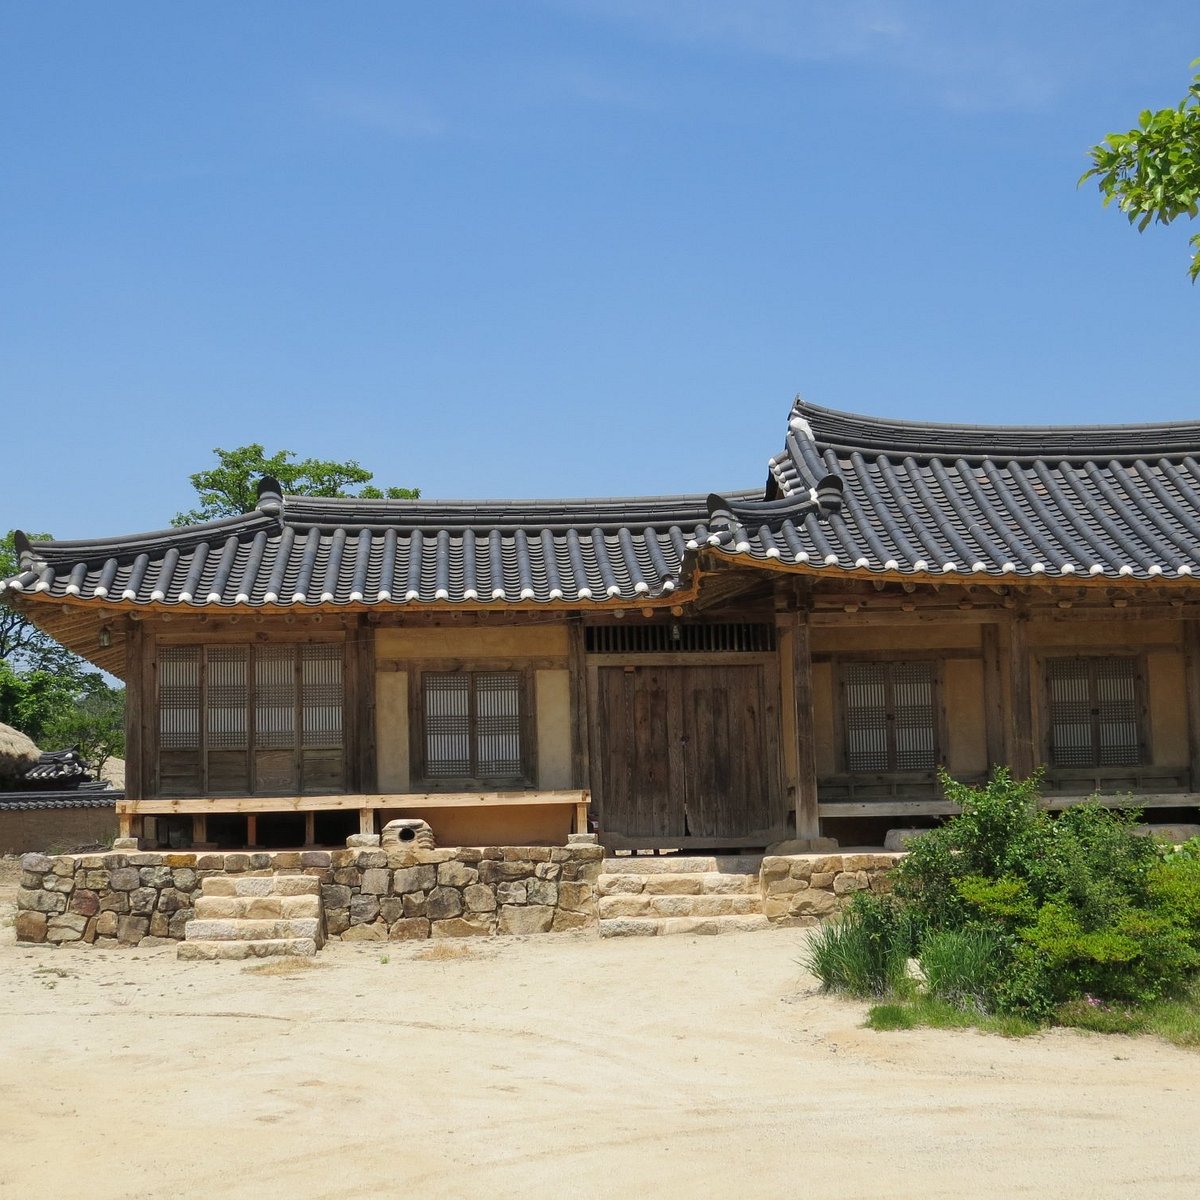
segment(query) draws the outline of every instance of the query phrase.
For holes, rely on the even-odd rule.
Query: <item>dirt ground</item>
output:
[[[1016,1042],[969,1032],[874,1033],[861,1027],[864,1006],[820,996],[797,964],[803,936],[799,931],[608,941],[572,936],[376,946],[331,944],[311,967],[280,975],[238,963],[177,963],[172,948],[125,951],[16,946],[11,925],[14,872],[0,872],[0,1198],[73,1194],[105,1198],[455,1198],[530,1190],[549,1196],[600,1197],[1194,1197],[1200,1178],[1200,1055],[1156,1042],[1058,1032]]]

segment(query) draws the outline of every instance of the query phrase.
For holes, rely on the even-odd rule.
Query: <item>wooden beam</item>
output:
[[[899,817],[955,815],[961,811],[957,805],[945,800],[886,800],[834,801],[820,804],[819,810],[821,817]],[[1200,794],[1190,792],[1186,793],[1162,793],[1139,795],[1130,793],[1053,795],[1041,798],[1038,803],[1043,810],[1058,811],[1085,803],[1096,803],[1104,807],[1115,809],[1131,807],[1152,808],[1189,808],[1200,804]]]

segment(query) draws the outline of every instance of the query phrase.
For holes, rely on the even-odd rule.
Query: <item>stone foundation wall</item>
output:
[[[891,891],[890,871],[904,855],[899,852],[834,855],[767,856],[763,859],[760,870],[760,885],[764,914],[775,924],[795,926],[813,926],[839,912],[856,892],[866,890],[882,893]]]
[[[432,850],[361,848],[332,851],[248,852],[150,852],[130,851],[58,856],[24,855],[15,930],[19,941],[133,946],[165,944],[183,939],[205,877],[307,873],[320,878],[329,936],[346,940],[383,940],[489,934],[525,934],[589,928],[597,923],[596,883],[604,854],[598,845],[581,844],[562,847],[502,847]]]

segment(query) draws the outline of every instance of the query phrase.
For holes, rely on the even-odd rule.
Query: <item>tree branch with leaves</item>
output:
[[[1195,218],[1200,210],[1200,73],[1196,74],[1186,96],[1176,107],[1141,112],[1137,127],[1123,133],[1112,133],[1089,151],[1094,165],[1080,178],[1080,183],[1095,177],[1106,206],[1114,201],[1141,233],[1153,222],[1168,225],[1181,216]],[[1200,276],[1200,232],[1189,239],[1195,250],[1188,270],[1193,282]],[[1200,65],[1198,58],[1190,66]]]
[[[200,499],[199,507],[176,515],[171,523],[178,526],[194,524],[253,511],[257,505],[256,482],[265,475],[278,479],[285,494],[325,497],[355,496],[364,499],[417,499],[420,494],[419,489],[396,487],[382,489],[372,485],[374,474],[354,460],[340,462],[310,458],[297,461],[292,450],[280,450],[268,456],[262,444],[253,443],[230,450],[215,448],[218,466],[192,474],[189,479]]]

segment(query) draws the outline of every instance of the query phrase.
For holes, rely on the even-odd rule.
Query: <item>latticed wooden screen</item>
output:
[[[165,795],[282,794],[343,791],[345,779],[343,737],[344,667],[341,643],[161,647],[159,653],[159,791]]]
[[[906,662],[852,662],[841,665],[847,770],[854,772],[881,772],[934,769],[937,762],[936,718],[934,698],[934,666],[930,661]]]
[[[1072,657],[1054,658],[1046,660],[1046,682],[1049,711],[1051,763],[1058,767],[1086,767],[1136,765],[1143,761],[1137,664],[1133,657]]]
[[[422,708],[424,739],[424,774],[435,779],[519,780],[527,775],[522,732],[522,703],[523,681],[521,673],[514,671],[426,672],[422,677]]]

